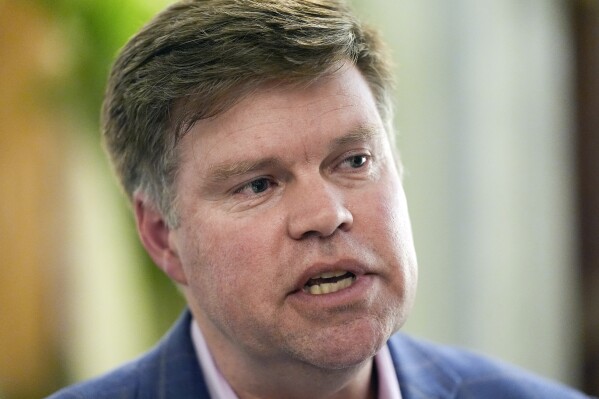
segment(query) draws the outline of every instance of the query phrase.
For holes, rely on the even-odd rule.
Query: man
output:
[[[105,143],[116,171],[132,204],[141,241],[156,264],[180,287],[190,307],[166,338],[141,358],[99,379],[63,390],[53,398],[425,398],[584,398],[582,394],[470,354],[427,344],[396,334],[410,313],[416,288],[417,265],[398,158],[394,153],[391,104],[391,81],[386,56],[376,34],[361,24],[339,0],[188,0],[175,4],[154,19],[124,47],[113,68],[103,109]]]

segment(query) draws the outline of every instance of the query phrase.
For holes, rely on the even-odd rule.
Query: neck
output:
[[[232,346],[222,340],[222,336],[203,323],[198,323],[209,350],[218,369],[240,399],[249,399],[280,398],[291,399],[308,397],[318,399],[375,399],[377,394],[377,383],[376,372],[373,359],[369,358],[358,364],[343,368],[332,368],[319,367],[284,355],[264,357],[251,356],[243,351],[231,351]]]
[[[316,368],[311,365],[300,365],[277,363],[266,365],[261,362],[234,362],[236,367],[230,367],[226,361],[222,363],[223,368],[217,363],[219,368],[240,399],[289,398],[342,399],[376,399],[376,378],[372,359],[368,359],[361,364],[353,367],[341,370],[325,370]]]

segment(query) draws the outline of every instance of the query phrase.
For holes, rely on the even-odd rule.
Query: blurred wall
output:
[[[10,397],[35,397],[54,385],[61,375],[56,333],[62,317],[55,288],[60,277],[60,248],[67,244],[60,238],[63,232],[60,220],[65,210],[62,179],[65,137],[62,133],[60,121],[44,106],[39,90],[60,73],[61,60],[55,57],[52,40],[58,40],[57,33],[45,15],[34,8],[0,1],[0,118],[0,257],[0,398],[3,392]]]
[[[599,123],[599,1],[595,0],[576,1],[572,8],[576,25],[577,83],[577,97],[578,101],[577,122],[578,193],[578,216],[581,236],[579,242],[581,266],[583,275],[584,347],[583,346],[585,387],[592,394],[599,395],[599,194]]]

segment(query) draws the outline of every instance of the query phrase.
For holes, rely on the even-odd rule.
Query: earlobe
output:
[[[167,224],[164,217],[161,212],[157,210],[153,203],[140,193],[135,193],[133,200],[133,205],[137,229],[142,243],[148,253],[157,266],[162,270],[175,282],[179,284],[186,285],[187,281],[179,256],[177,249],[170,237],[174,232]]]

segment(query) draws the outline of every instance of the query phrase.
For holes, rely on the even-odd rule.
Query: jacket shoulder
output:
[[[536,398],[553,399],[583,399],[587,396],[570,388],[505,363],[466,350],[435,344],[396,333],[389,341],[389,346],[401,387],[415,394],[404,395],[408,397],[429,397],[443,391],[444,397],[454,398],[521,399]]]
[[[154,351],[151,351],[143,356],[103,375],[90,380],[67,387],[51,395],[48,399],[104,399],[115,398],[126,399],[138,397],[140,376],[148,372],[153,363]]]
[[[74,399],[78,398],[93,399],[196,399],[209,397],[201,369],[191,339],[190,332],[191,314],[186,310],[172,328],[155,347],[137,359],[100,377],[68,387],[52,395],[47,399]]]

